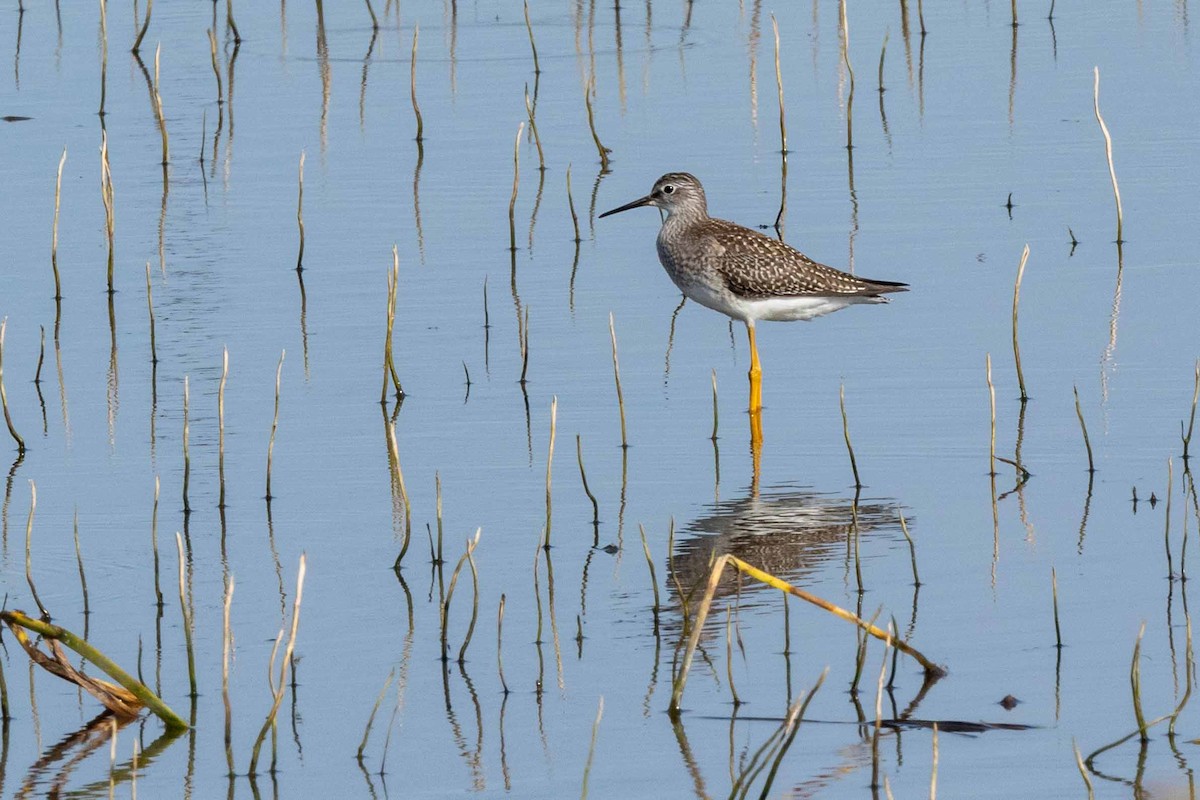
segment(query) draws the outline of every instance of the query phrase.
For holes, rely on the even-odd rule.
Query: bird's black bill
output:
[[[628,210],[648,205],[651,203],[651,197],[648,195],[639,199],[614,209],[610,210],[599,215],[602,218]]]

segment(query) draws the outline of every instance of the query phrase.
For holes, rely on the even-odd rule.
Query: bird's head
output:
[[[653,206],[665,211],[668,217],[674,214],[694,215],[702,217],[707,215],[705,192],[698,179],[688,173],[677,172],[665,174],[657,180],[649,194],[634,201],[601,214],[601,218],[638,207]]]

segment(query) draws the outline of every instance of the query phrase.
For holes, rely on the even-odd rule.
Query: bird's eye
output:
[[[664,194],[673,194],[675,190],[674,185],[668,184],[661,189]]]

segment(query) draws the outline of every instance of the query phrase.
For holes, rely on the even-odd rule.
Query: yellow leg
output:
[[[750,396],[749,410],[752,415],[761,411],[762,401],[761,367],[757,350],[755,328],[752,323],[747,323],[751,361],[749,373],[750,389]]]

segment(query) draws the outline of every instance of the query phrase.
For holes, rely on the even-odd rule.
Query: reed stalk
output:
[[[1117,244],[1122,244],[1124,240],[1122,235],[1123,217],[1121,199],[1112,154],[1112,140],[1107,127],[1101,114],[1099,104],[1099,84],[1100,80],[1098,67],[1094,67],[1094,112],[1105,140],[1106,157],[1111,179],[1116,207],[1117,221]]]
[[[55,292],[54,299],[59,302],[62,298],[60,274],[58,267],[57,251],[62,177],[63,170],[67,156],[67,149],[65,146],[59,163],[56,180],[54,213],[52,229],[52,248],[51,255],[52,269],[55,285]]]
[[[305,240],[305,229],[303,219],[303,198],[305,152],[302,151],[299,161],[298,172],[298,191],[297,218],[299,234],[299,249],[297,261],[296,272],[303,272],[303,260]]]
[[[1141,742],[1149,742],[1149,737],[1147,733],[1148,726],[1142,712],[1140,686],[1140,651],[1142,640],[1145,630],[1145,623],[1143,622],[1140,628],[1136,641],[1131,664],[1130,679],[1135,717]]]
[[[109,295],[114,294],[114,230],[115,226],[114,213],[114,196],[110,164],[108,155],[107,134],[102,131],[101,160],[101,179],[102,201],[105,212],[107,241],[108,245],[107,266],[107,282]]]
[[[829,612],[842,619],[853,623],[866,632],[915,659],[924,668],[927,680],[933,680],[946,675],[945,669],[935,664],[910,645],[850,612],[802,589],[796,587],[734,556],[727,554],[719,557],[713,562],[704,597],[697,611],[686,646],[680,669],[675,680],[669,712],[674,718],[678,716],[687,675],[719,582],[726,566],[732,566],[741,572],[774,588],[791,594]]]
[[[306,556],[301,554],[299,564],[289,637],[280,667],[279,679],[275,688],[272,706],[254,744],[248,772],[252,776],[257,774],[256,768],[260,750],[267,733],[274,727],[277,714],[280,707],[287,684],[287,673],[293,657],[299,621],[304,580],[306,569]]]
[[[583,463],[582,454],[581,437],[577,433],[577,459],[579,467],[584,491],[591,503],[593,508],[593,524],[598,525],[599,521],[598,517],[599,509],[598,503],[594,495],[589,488]]]
[[[218,456],[219,494],[218,509],[226,508],[225,480],[225,391],[227,383],[229,368],[228,348],[223,346],[222,370],[219,382],[217,399],[218,415]]]
[[[661,608],[658,585],[654,563],[652,558],[644,528],[640,523],[639,528],[644,553],[650,576],[651,585],[653,590],[654,602],[652,610],[657,624],[657,621]]]
[[[188,376],[184,375],[182,431],[183,465],[183,478],[182,493],[183,509],[185,516],[191,513],[189,499],[190,467],[189,438],[189,383]]]
[[[527,30],[531,48],[535,75],[540,75],[541,72],[538,60],[538,55],[533,33],[530,19],[528,2],[524,2],[524,18]]]
[[[920,33],[923,38],[927,32],[923,15],[923,0],[917,0],[918,14]]]
[[[588,793],[588,781],[591,767],[593,762],[598,732],[604,709],[604,698],[600,695],[597,712],[592,728],[592,731],[587,760],[586,759],[583,775],[581,796],[581,800],[586,800]]]
[[[592,102],[592,97],[595,92],[595,76],[593,72],[585,84],[584,95],[589,127],[595,145],[599,154],[602,173],[607,173],[609,169],[609,154],[611,150],[603,145],[596,131],[594,120],[594,114]]]
[[[1073,748],[1076,764],[1086,789],[1088,800],[1094,799],[1094,792],[1091,780],[1078,747],[1073,739]]]
[[[155,320],[153,304],[150,263],[148,260],[145,267],[146,281],[146,292],[149,322],[149,331],[151,358],[151,364],[155,366],[158,362],[156,347]]]
[[[915,587],[921,586],[918,573],[914,542],[908,530],[904,516],[900,513],[899,520],[902,532],[906,539],[910,550],[910,556]]]
[[[536,124],[534,108],[531,104],[527,84],[525,88],[524,100],[528,119],[539,159],[539,170],[544,173],[546,169],[543,150],[540,138]]]
[[[885,34],[881,48],[878,71],[878,92],[882,95],[886,90],[883,78],[885,61],[887,46],[890,35],[890,29]]]
[[[166,126],[160,89],[160,65],[161,43],[156,48],[154,66],[154,80],[153,91],[155,112],[161,137],[162,153],[162,159],[161,164],[165,166],[169,163],[169,140]],[[149,5],[147,15],[147,22],[149,18]]]
[[[788,152],[783,81],[781,68],[779,27],[775,16],[772,13],[771,18],[774,36],[774,60],[779,108],[779,117],[781,152],[785,157]]]
[[[379,22],[370,0],[365,0],[367,9],[372,21],[372,31],[379,31]],[[388,5],[390,8],[390,0],[389,1]]]
[[[1073,387],[1075,402],[1075,407],[1080,425],[1087,455],[1088,461],[1088,469],[1090,475],[1095,473],[1092,450],[1086,427],[1082,413],[1077,387]]]
[[[186,590],[184,549],[182,536],[178,531],[176,537],[178,561],[178,585],[180,604],[187,657],[190,692],[189,697],[194,698],[198,696],[193,639],[192,622]]]
[[[937,790],[938,760],[939,762],[938,723],[934,722],[932,728],[932,761],[930,785],[930,800],[936,800]]]
[[[444,539],[443,530],[443,513],[442,490],[440,479],[440,472],[435,471],[435,507],[437,530],[437,534],[436,555],[435,564],[439,565],[444,564],[443,549],[443,543]]]
[[[415,140],[419,143],[423,143],[423,119],[416,96],[416,63],[418,46],[419,26],[414,26],[413,39],[411,53],[410,76],[410,95],[416,121],[416,133]]]
[[[226,5],[226,21],[227,29],[233,32],[235,44],[240,44],[242,40],[233,15],[233,9],[232,4],[233,0],[227,0]]]
[[[996,456],[996,410],[995,389],[992,381],[992,377],[990,353],[986,355],[986,377],[990,400],[990,439],[989,462],[989,475],[994,477],[997,473],[995,468]]]
[[[445,597],[440,606],[440,637],[441,645],[440,658],[444,663],[449,661],[448,625],[450,605],[462,567],[465,565],[479,541],[482,529],[477,529],[475,537],[467,540],[466,550],[457,563],[453,571],[447,588]]]
[[[1183,452],[1182,457],[1186,465],[1190,457],[1189,452],[1190,443],[1192,436],[1196,414],[1197,404],[1200,399],[1200,358],[1195,363],[1194,373],[1195,377],[1193,398],[1191,406],[1191,410],[1188,424],[1186,434],[1184,434],[1182,420],[1181,423],[1181,437],[1183,444]]]
[[[0,611],[0,620],[7,624],[22,639],[18,628],[29,630],[45,639],[52,640],[66,646],[113,678],[118,684],[134,696],[139,702],[162,720],[170,733],[186,730],[189,726],[145,685],[127,673],[114,662],[84,639],[60,626],[30,617],[18,610]]]
[[[1168,475],[1166,505],[1164,516],[1164,541],[1168,570],[1168,580],[1173,580],[1175,576],[1173,566],[1170,542],[1170,527],[1173,493],[1173,459],[1168,458]],[[1186,503],[1186,491],[1184,498]],[[1185,524],[1187,518],[1185,513]]]
[[[571,165],[569,162],[566,174],[566,178],[568,201],[568,205],[573,225],[574,233],[574,242],[577,244],[582,241],[580,234],[578,219],[571,190]]]
[[[98,114],[102,119],[106,114],[106,85],[108,48],[107,27],[107,0],[99,0],[100,12],[99,16],[101,53],[101,81],[100,102]]]
[[[222,618],[222,696],[224,711],[224,745],[228,770],[227,777],[232,778],[236,775],[232,744],[232,711],[229,688],[229,672],[233,639],[231,627],[231,608],[235,583],[233,575],[228,575],[224,582],[224,592]]]
[[[514,168],[512,189],[509,206],[508,215],[510,234],[510,252],[517,251],[515,235],[515,204],[518,196],[519,174],[519,147],[524,128],[526,122],[522,121],[519,126],[514,144],[513,159]]]
[[[1051,570],[1052,586],[1052,594],[1053,614],[1056,642],[1056,648],[1060,650],[1063,646],[1061,634],[1061,629],[1059,617],[1056,571],[1053,566]]]
[[[213,29],[208,29],[207,34],[210,46],[210,56],[212,69],[216,80],[217,88],[217,103],[219,107],[224,104],[224,94],[220,70],[218,65],[217,46],[216,38]],[[214,152],[214,159],[217,157]],[[203,161],[203,154],[200,159]]]
[[[553,396],[550,411],[550,431],[546,471],[546,511],[544,541],[544,546],[547,551],[550,547],[552,511],[552,466],[556,434],[557,402],[557,397]]]
[[[845,406],[844,387],[844,383],[839,385],[839,399],[843,428],[844,439],[848,452],[856,489],[863,488],[857,467],[856,460],[851,441],[848,426],[848,419]],[[715,378],[714,380],[714,391],[715,389]]]
[[[506,602],[506,595],[502,593],[499,604],[497,619],[497,664],[499,677],[504,695],[507,696],[510,692],[504,676],[502,656],[502,630],[505,606]]]
[[[477,566],[473,558],[474,546],[469,545],[466,553],[467,563],[472,576],[473,598],[472,610],[467,630],[458,653],[457,663],[461,668],[465,662],[465,654],[473,635],[478,616],[479,598],[479,587]],[[480,529],[476,530],[475,544],[478,543]]]
[[[717,376],[714,368],[711,372],[713,415],[713,427],[710,439],[715,443],[718,438],[718,426],[719,422],[718,403]]]
[[[4,342],[7,323],[7,316],[0,320],[0,408],[3,412],[7,428],[17,445],[19,457],[26,452],[26,446],[24,440],[17,431],[13,423],[7,401],[3,378],[3,356]]]
[[[848,23],[846,9],[846,2],[841,2],[840,9],[841,44],[843,62],[846,67],[849,79],[849,89],[846,108],[847,118],[847,139],[846,150],[853,150],[852,124],[852,109],[855,86],[855,79],[853,69],[848,55],[849,45]]]
[[[37,504],[37,493],[35,481],[30,480],[31,502],[27,520],[25,543],[25,575],[32,597],[38,608],[42,619],[49,620],[50,616],[38,595],[32,575],[31,560],[33,522]]]
[[[1011,25],[1015,28],[1019,25],[1018,21],[1017,4],[1017,0],[1011,0],[1011,15],[1012,21]]]
[[[1012,340],[1015,364],[1020,390],[1020,399],[1023,404],[1028,400],[1021,362],[1020,352],[1018,340],[1018,309],[1020,289],[1027,260],[1029,256],[1029,245],[1026,244],[1022,253],[1015,281],[1014,288],[1012,314]]]
[[[615,383],[619,409],[621,436],[621,447],[628,450],[625,412],[623,400],[623,393],[621,385],[616,334],[613,315],[610,311],[609,319],[610,337],[611,341]]]
[[[136,55],[139,53],[140,47],[148,29],[150,22],[153,5],[153,0],[147,0],[146,13],[141,27],[137,35],[130,52]]]
[[[378,711],[395,676],[395,667],[389,673],[378,695],[366,722],[362,739],[356,752],[356,759],[361,766],[364,752],[367,745],[373,724]]]
[[[273,420],[269,438],[266,468],[266,493],[265,498],[269,504],[273,497],[271,490],[271,473],[273,458],[273,451],[278,424],[281,376],[286,350],[283,350],[277,366],[275,383],[274,410]]]
[[[393,331],[396,313],[397,303],[399,265],[397,245],[393,245],[392,253],[393,261],[392,269],[388,273],[387,285],[388,291],[386,315],[386,332],[384,354],[384,368],[383,385],[381,391],[381,404],[386,404],[388,386],[390,381],[397,397],[403,397],[404,394],[394,361]]]

